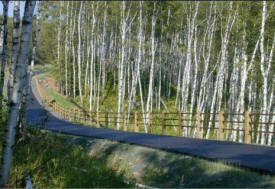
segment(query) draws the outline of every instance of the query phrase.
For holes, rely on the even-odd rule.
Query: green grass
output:
[[[46,72],[42,73],[38,75],[34,76],[38,78],[36,79],[42,79],[42,81],[45,77],[50,76],[50,72]]]
[[[55,100],[56,102],[60,104],[66,108],[72,109],[76,106],[75,105],[65,98],[59,94],[50,90],[51,89],[45,88],[44,89],[45,91],[50,98]]]
[[[27,137],[23,140],[20,138],[14,149],[12,168],[10,176],[9,187],[21,187],[21,182],[26,174],[30,175],[32,179],[35,188],[77,188],[81,187],[98,188],[105,188],[112,187],[119,188],[128,187],[132,186],[124,183],[122,174],[118,174],[113,170],[107,167],[105,161],[95,158],[93,158],[86,153],[81,145],[77,145],[69,142],[70,138],[64,136],[60,136],[46,132],[42,132],[39,130],[27,128]],[[1,134],[3,136],[3,128]]]
[[[49,65],[35,65],[34,67],[34,71],[37,72],[48,72],[52,70],[52,65],[48,64]]]
[[[138,183],[142,183],[151,186],[163,188],[243,188],[247,187],[250,188],[275,188],[275,175],[268,175],[246,169],[221,162],[207,160],[182,154],[167,152],[162,150],[152,149],[140,146],[99,139],[94,139],[89,148],[89,152],[91,155],[107,161],[109,166],[121,171],[130,178],[134,178]]]
[[[48,88],[45,87],[44,89],[46,93],[49,97],[53,99],[58,103],[65,107],[65,108],[69,108],[72,109],[76,106],[71,102],[70,102],[69,98],[64,98],[66,97],[62,96],[58,93],[53,91]],[[48,72],[44,72],[46,73],[40,74],[36,76],[38,80],[43,80],[47,77],[50,77],[50,73]]]

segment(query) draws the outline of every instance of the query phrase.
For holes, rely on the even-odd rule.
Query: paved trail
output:
[[[238,165],[267,172],[275,173],[275,147],[244,144],[231,142],[197,139],[182,137],[159,135],[138,133],[119,131],[108,129],[91,127],[75,124],[62,119],[40,105],[41,101],[34,85],[32,83],[32,88],[27,107],[26,117],[27,121],[30,125],[65,134],[95,138],[100,138],[113,140],[145,146],[170,151],[187,154],[214,160],[219,160]]]

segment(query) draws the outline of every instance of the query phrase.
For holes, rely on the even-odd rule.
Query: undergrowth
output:
[[[79,187],[100,188],[106,188],[113,187],[117,188],[130,187],[123,182],[122,174],[118,174],[114,171],[106,166],[105,161],[90,157],[84,150],[82,146],[68,143],[68,138],[41,131],[33,128],[28,128],[27,133],[24,140],[20,137],[14,149],[13,162],[10,176],[9,187],[21,187],[22,180],[25,175],[30,175],[35,188],[57,188],[75,188]],[[1,136],[3,136],[3,129],[1,129]],[[2,143],[1,145],[1,152],[2,150]]]

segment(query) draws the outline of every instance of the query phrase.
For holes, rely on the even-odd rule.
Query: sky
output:
[[[10,1],[9,5],[8,14],[9,17],[13,17],[13,7],[14,1]],[[20,1],[20,17],[22,18],[24,13],[24,9],[25,1]],[[3,13],[3,5],[4,4],[0,3],[0,15],[4,14]],[[36,13],[36,10],[35,11]]]

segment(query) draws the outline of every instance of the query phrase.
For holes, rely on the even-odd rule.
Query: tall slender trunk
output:
[[[220,61],[219,66],[217,72],[217,76],[214,88],[213,98],[212,99],[210,113],[214,113],[214,111],[214,110],[219,111],[221,110],[224,90],[224,84],[228,60],[227,59],[227,51],[231,30],[235,21],[236,15],[236,9],[234,13],[233,11],[233,2],[230,2],[230,12],[226,20],[226,24],[224,32],[222,29],[221,34],[221,44]],[[210,134],[210,129],[212,125],[212,121],[210,121],[208,125],[207,131],[206,138],[209,138]],[[214,120],[214,114],[211,114],[210,116],[210,120]]]
[[[77,58],[78,68],[78,84],[79,92],[80,102],[82,106],[83,104],[82,88],[81,75],[82,75],[81,68],[81,60],[82,62],[81,56],[82,52],[81,54],[81,46],[82,42],[81,37],[81,25],[82,21],[81,19],[83,3],[81,0],[80,7],[80,8],[78,16],[78,47],[77,54],[78,60]]]
[[[191,89],[191,96],[190,113],[191,113],[189,117],[190,120],[192,120],[194,107],[196,98],[196,96],[195,94],[197,90],[198,74],[199,60],[200,62],[198,54],[200,54],[199,50],[198,49],[198,43],[197,30],[197,26],[195,26],[194,30],[194,45],[193,49],[194,57],[194,68],[193,83]],[[189,128],[188,132],[188,136],[190,136],[191,128]],[[191,125],[192,123],[192,121],[190,121],[188,125]]]
[[[107,16],[107,12],[108,6],[106,2],[105,1],[104,7],[104,11],[103,26],[102,43],[101,55],[102,67],[102,91],[103,97],[102,97],[104,100],[105,93],[106,77],[106,62],[105,58],[106,54],[105,51],[106,53],[106,39],[105,41],[106,35],[106,28]]]
[[[15,143],[16,129],[17,124],[18,126],[19,111],[21,104],[23,90],[25,86],[26,82],[28,56],[30,48],[30,44],[32,32],[32,26],[33,14],[36,2],[37,1],[26,1],[25,6],[25,10],[22,24],[21,39],[20,48],[17,59],[18,63],[16,67],[14,88],[12,94],[11,102],[9,105],[8,120],[6,125],[7,129],[5,139],[3,146],[2,157],[2,166],[1,175],[0,186],[5,186],[8,182],[10,169],[12,160],[13,148]]]
[[[268,65],[266,58],[266,53],[264,47],[264,38],[265,26],[266,18],[267,6],[266,1],[263,1],[262,16],[261,28],[260,35],[260,68],[263,79],[262,96],[263,100],[262,103],[261,110],[263,114],[267,114],[267,87],[268,89],[267,83],[270,66],[271,65]],[[266,125],[262,125],[259,127],[262,132],[261,136],[258,136],[257,141],[257,142],[261,142],[261,144],[265,144],[266,142],[266,133],[263,133],[267,130]],[[267,117],[268,116],[264,115],[260,117],[262,122],[267,122]]]
[[[65,52],[65,95],[68,96],[68,59],[69,47],[69,43],[68,38],[69,38],[68,34],[69,36],[69,31],[68,31],[70,26],[69,23],[69,16],[70,18],[69,12],[69,8],[70,2],[65,2],[67,3],[66,10],[66,26],[65,31],[66,29],[65,34],[65,48],[64,46]]]
[[[92,24],[91,33],[90,48],[91,53],[90,66],[90,86],[89,103],[89,110],[92,111],[93,107],[93,99],[94,85],[94,72],[95,70],[94,65],[95,65],[94,61],[95,57],[94,59],[95,54],[94,50],[95,50],[94,46],[95,40],[95,33],[94,35],[96,21],[95,14],[94,1],[92,4]]]
[[[1,66],[0,85],[0,122],[2,119],[2,106],[4,82],[5,77],[5,73],[7,58],[7,45],[8,29],[7,25],[8,17],[8,11],[9,1],[7,0],[2,0],[3,6],[3,17],[1,29],[0,40],[0,44]]]
[[[90,56],[91,49],[90,46],[90,41],[88,36],[87,39],[87,47],[86,45],[87,53],[86,61],[85,74],[85,78],[84,83],[85,93],[86,95],[86,89],[88,88],[89,80],[89,72]]]
[[[183,75],[182,82],[182,99],[181,110],[186,111],[188,110],[188,103],[189,91],[191,75],[191,71],[192,55],[192,47],[194,32],[195,24],[198,12],[199,4],[199,2],[195,2],[195,11],[193,15],[192,15],[192,11],[191,4],[190,7],[190,15],[188,15],[187,22],[187,36],[188,40],[187,43],[187,47],[186,62]],[[184,131],[186,135],[187,129],[185,127]],[[191,14],[192,16],[192,18],[191,19]]]
[[[238,97],[237,94],[239,79],[239,73],[240,55],[240,51],[236,46],[235,48],[233,62],[233,69],[230,80],[230,96],[228,101],[228,105],[230,112],[234,112],[239,111],[237,107],[237,101]],[[230,117],[234,119],[232,120],[237,122],[235,124],[234,122],[233,125],[233,129],[231,137],[232,140],[235,141],[237,140],[237,135],[238,133],[236,131],[239,125],[238,123],[239,119],[240,116],[238,115],[234,116]],[[228,139],[229,133],[229,132],[226,132],[227,137]]]
[[[204,65],[203,73],[199,90],[198,105],[197,103],[198,110],[203,112],[205,111],[206,101],[206,100],[209,95],[207,89],[209,85],[209,81],[208,81],[210,77],[209,72],[209,66],[212,49],[213,39],[215,29],[216,21],[216,3],[212,3],[211,6],[209,14],[209,18],[208,18],[206,31],[204,36],[202,54]],[[214,14],[214,16],[211,15]],[[214,8],[214,12],[213,10]]]
[[[19,38],[20,32],[19,34],[20,28],[20,1],[16,1],[14,2],[13,21],[13,27],[12,46],[12,52],[11,63],[9,72],[10,72],[8,84],[8,103],[10,103],[11,99],[11,95],[13,90],[14,82],[15,70],[16,68],[17,58],[19,50]]]
[[[153,84],[154,79],[155,55],[156,48],[155,39],[155,35],[156,17],[156,2],[154,2],[154,6],[152,20],[151,38],[151,60],[150,75],[148,91],[147,102],[146,106],[146,110],[147,114],[146,113],[146,117],[147,119],[149,115],[149,111],[152,111],[153,97],[153,88],[154,82]],[[147,134],[147,129],[145,126],[145,131]]]
[[[123,96],[124,90],[123,92],[124,86],[124,73],[125,55],[125,45],[126,33],[127,19],[125,16],[125,10],[126,6],[125,1],[122,2],[121,23],[121,61],[119,62],[118,71],[118,78],[119,76],[118,83],[118,106],[117,113],[118,111],[117,120],[117,128],[119,131],[120,125],[120,117],[122,109],[123,100]]]
[[[132,78],[133,78],[130,95],[129,97],[128,108],[128,115],[132,109],[133,105],[133,104],[136,100],[136,90],[138,82],[138,78],[140,77],[140,65],[142,60],[142,56],[143,40],[144,39],[143,34],[143,19],[142,4],[143,4],[141,0],[139,3],[139,24],[138,39],[139,43],[138,48],[138,52],[137,59],[136,63],[134,67],[134,70]]]
[[[63,4],[63,1],[60,1],[59,4],[60,4],[59,13],[59,21],[57,29],[57,64],[59,71],[58,69],[59,73],[62,73],[61,72],[61,64],[60,59],[61,43],[61,13],[62,15],[61,10],[62,10],[61,8]],[[59,92],[62,93],[62,85],[61,83],[62,79],[61,74],[59,74],[58,77],[58,82]]]

